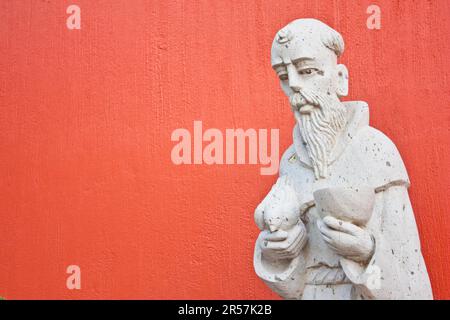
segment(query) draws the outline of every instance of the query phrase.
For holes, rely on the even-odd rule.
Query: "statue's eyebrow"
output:
[[[277,64],[276,64],[271,67],[276,71],[276,69],[280,68],[281,67],[285,67],[284,63],[282,62]]]
[[[296,64],[302,62],[310,62],[315,61],[315,59],[310,57],[300,57],[302,58],[298,58],[290,61],[292,62],[290,63]],[[281,63],[278,63],[272,66],[272,67],[275,71],[276,69],[281,67],[285,67],[285,65],[282,61]]]
[[[315,61],[315,59],[314,58],[306,57],[300,57],[302,58],[295,59],[291,61],[294,65],[295,64],[302,62],[308,62]]]

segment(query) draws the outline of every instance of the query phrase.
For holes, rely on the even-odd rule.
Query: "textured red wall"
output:
[[[436,298],[450,298],[450,215],[449,211],[450,91],[449,67],[450,45],[450,1],[376,1],[382,12],[382,30],[368,30],[366,25],[368,1],[249,1],[211,0],[181,1],[107,0],[39,1],[0,1],[0,295],[8,299],[29,298],[277,298],[254,274],[252,263],[254,241],[258,233],[253,221],[253,211],[275,180],[275,176],[260,176],[260,165],[174,166],[171,161],[171,132],[178,127],[192,130],[193,120],[202,120],[204,128],[280,128],[280,153],[292,142],[291,130],[294,123],[287,100],[282,94],[269,60],[271,41],[277,30],[292,20],[302,17],[319,18],[343,33],[347,48],[342,60],[349,67],[351,78],[350,99],[367,101],[371,108],[371,123],[392,138],[404,158],[412,183],[410,194],[421,234],[423,250]],[[81,6],[81,30],[67,30],[65,9],[72,3]],[[82,290],[66,289],[66,267],[72,264],[81,266]]]

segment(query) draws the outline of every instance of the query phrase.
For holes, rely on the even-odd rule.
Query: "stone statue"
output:
[[[281,160],[278,180],[266,197],[255,210],[255,222],[261,231],[255,245],[254,266],[257,275],[275,292],[285,299],[432,299],[432,290],[421,250],[417,227],[407,189],[410,183],[403,161],[394,143],[381,132],[369,125],[369,106],[363,101],[340,102],[340,98],[348,95],[348,69],[337,61],[344,50],[343,38],[339,33],[320,21],[312,19],[299,19],[290,23],[276,34],[271,51],[271,64],[279,78],[282,89],[289,99],[297,123],[293,131],[293,144],[285,152]]]

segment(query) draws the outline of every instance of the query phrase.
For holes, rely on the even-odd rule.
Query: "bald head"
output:
[[[308,52],[308,48],[320,49],[319,47],[325,48],[332,51],[336,57],[336,58],[342,55],[344,51],[344,42],[342,37],[338,32],[319,20],[313,19],[298,19],[293,21],[281,29],[276,35],[273,41],[271,54],[272,66],[274,66],[283,62],[283,55],[291,53],[290,56],[295,56],[301,54],[301,52]]]
[[[271,62],[272,66],[280,80],[281,86],[286,95],[290,98],[293,92],[298,92],[303,88],[309,88],[315,91],[318,90],[329,95],[335,94],[339,97],[346,96],[348,91],[348,69],[343,65],[338,65],[338,58],[343,54],[344,48],[344,42],[342,37],[338,32],[319,20],[311,19],[298,19],[293,21],[278,31],[273,41],[271,52]]]

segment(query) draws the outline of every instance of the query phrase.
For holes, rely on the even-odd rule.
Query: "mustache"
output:
[[[324,99],[322,98],[317,94],[311,91],[303,89],[298,92],[296,92],[290,96],[289,100],[293,111],[297,111],[302,107],[305,105],[314,105],[312,106],[322,107],[325,103]]]

